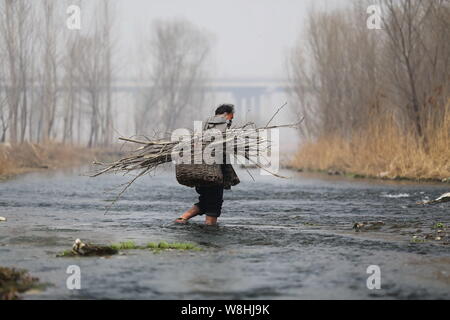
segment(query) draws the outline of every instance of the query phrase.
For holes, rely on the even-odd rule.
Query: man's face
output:
[[[234,117],[234,113],[225,113],[225,116],[226,120],[232,120]]]

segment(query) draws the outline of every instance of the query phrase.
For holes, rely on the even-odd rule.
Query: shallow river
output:
[[[171,222],[195,202],[197,195],[194,190],[177,184],[173,172],[160,171],[154,176],[147,176],[138,181],[105,216],[107,202],[119,189],[110,190],[131,178],[117,175],[89,178],[75,171],[28,174],[0,184],[0,214],[9,220],[0,223],[0,265],[28,269],[32,275],[51,285],[44,291],[25,295],[24,299],[70,299],[74,298],[93,299],[125,298],[136,299],[358,299],[382,298],[403,299],[429,298],[450,299],[450,246],[434,241],[411,243],[413,235],[429,232],[436,223],[450,224],[450,203],[431,206],[417,206],[416,201],[436,197],[449,190],[449,185],[377,182],[307,175],[289,171],[282,172],[291,179],[261,176],[254,170],[256,183],[243,171],[238,171],[242,183],[225,194],[224,209],[217,228],[204,228],[202,216],[194,218],[189,225],[175,225]],[[99,244],[130,240],[143,245],[151,241],[190,242],[202,247],[202,251],[166,251],[155,253],[145,250],[133,250],[107,258],[91,257],[57,258],[56,254],[70,248],[76,238]],[[81,271],[81,290],[68,290],[66,284],[68,265],[78,265]],[[366,284],[370,264],[380,267],[381,289],[369,290]],[[353,223],[362,221],[384,221],[380,230],[354,232]]]

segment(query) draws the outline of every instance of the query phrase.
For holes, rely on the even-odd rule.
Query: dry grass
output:
[[[0,179],[4,179],[19,174],[40,169],[54,169],[71,167],[79,165],[91,163],[95,157],[101,156],[108,151],[101,149],[92,149],[71,145],[66,145],[59,143],[34,144],[25,142],[20,144],[0,144]]]
[[[441,126],[437,127],[427,125],[425,129],[426,143],[419,141],[411,132],[402,132],[391,116],[377,121],[373,121],[370,127],[354,132],[351,141],[338,137],[322,137],[313,142],[309,142],[303,145],[293,161],[293,166],[307,170],[335,170],[372,177],[394,178],[404,178],[422,180],[428,179],[441,180],[450,178],[450,108],[447,104],[446,112]]]

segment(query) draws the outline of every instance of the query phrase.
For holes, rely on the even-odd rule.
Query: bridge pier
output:
[[[273,96],[277,94],[286,92],[289,88],[287,81],[283,80],[263,79],[211,79],[200,89],[211,95],[210,101],[217,101],[216,95],[220,95],[220,103],[230,102],[236,104],[236,123],[244,123],[248,121],[254,122],[258,125],[264,125],[270,116],[274,107],[272,104]],[[131,97],[142,95],[142,92],[148,92],[153,86],[152,82],[147,80],[133,79],[115,80],[112,86],[112,91],[129,94]],[[198,112],[202,114],[204,109],[202,107]],[[57,88],[60,90],[65,90],[65,88]]]
[[[264,92],[260,90],[253,90],[251,91],[243,92],[237,91],[233,92],[234,100],[236,107],[237,117],[237,121],[245,123],[246,122],[254,122],[256,123],[260,121],[265,111],[261,109],[261,102],[264,97]]]

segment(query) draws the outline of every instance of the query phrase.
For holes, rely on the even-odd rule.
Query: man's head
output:
[[[216,115],[224,115],[224,117],[228,120],[232,120],[234,116],[234,105],[232,104],[222,104],[216,109],[215,114]]]

